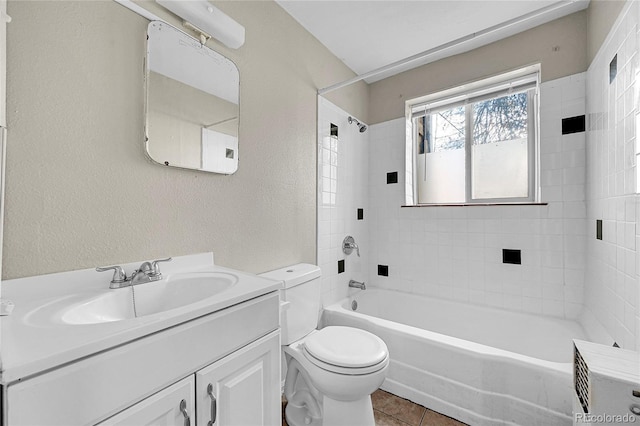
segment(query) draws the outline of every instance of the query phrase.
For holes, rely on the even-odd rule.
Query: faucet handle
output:
[[[114,265],[114,266],[101,267],[97,267],[96,270],[98,272],[103,272],[111,270],[115,270],[114,271],[113,277],[111,283],[114,284],[118,284],[126,282],[126,275],[124,271],[121,266]]]
[[[354,249],[355,249],[358,257],[360,257],[360,254],[359,247],[355,242],[354,238],[351,236],[346,236],[343,241],[342,245],[342,249],[344,253],[348,255],[351,254]]]
[[[134,275],[139,272],[141,272],[147,275],[152,273],[153,269],[151,263],[147,261],[144,261],[140,266],[133,274]]]
[[[158,263],[163,262],[167,262],[172,261],[172,257],[168,257],[170,258],[154,260],[151,264],[151,270],[150,275],[160,275],[160,271]]]

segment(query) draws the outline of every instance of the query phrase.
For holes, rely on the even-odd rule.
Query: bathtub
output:
[[[583,327],[578,322],[519,313],[392,291],[371,288],[323,309],[322,325],[344,325],[364,329],[381,337],[388,346],[391,360],[387,378],[382,386],[383,389],[471,425],[571,425],[573,396],[572,383],[572,338],[587,340]],[[357,304],[356,310],[351,310],[354,300]]]

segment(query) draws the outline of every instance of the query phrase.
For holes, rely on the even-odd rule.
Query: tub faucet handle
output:
[[[355,248],[358,257],[360,257],[359,246],[355,242],[354,238],[351,236],[347,236],[343,241],[342,248],[344,253],[348,255],[352,253]]]

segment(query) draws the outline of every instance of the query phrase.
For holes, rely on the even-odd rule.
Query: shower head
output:
[[[367,126],[366,125],[361,123],[356,119],[350,116],[348,118],[349,125],[355,122],[359,129],[360,134],[361,133],[363,133],[367,130]]]

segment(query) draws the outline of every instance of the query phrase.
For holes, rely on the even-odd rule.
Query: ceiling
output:
[[[357,74],[361,75],[421,53],[430,53],[424,57],[364,79],[370,83],[441,58],[464,52],[512,35],[586,8],[590,0],[559,1],[555,0],[354,0],[347,1],[314,0],[276,0],[278,4]]]

